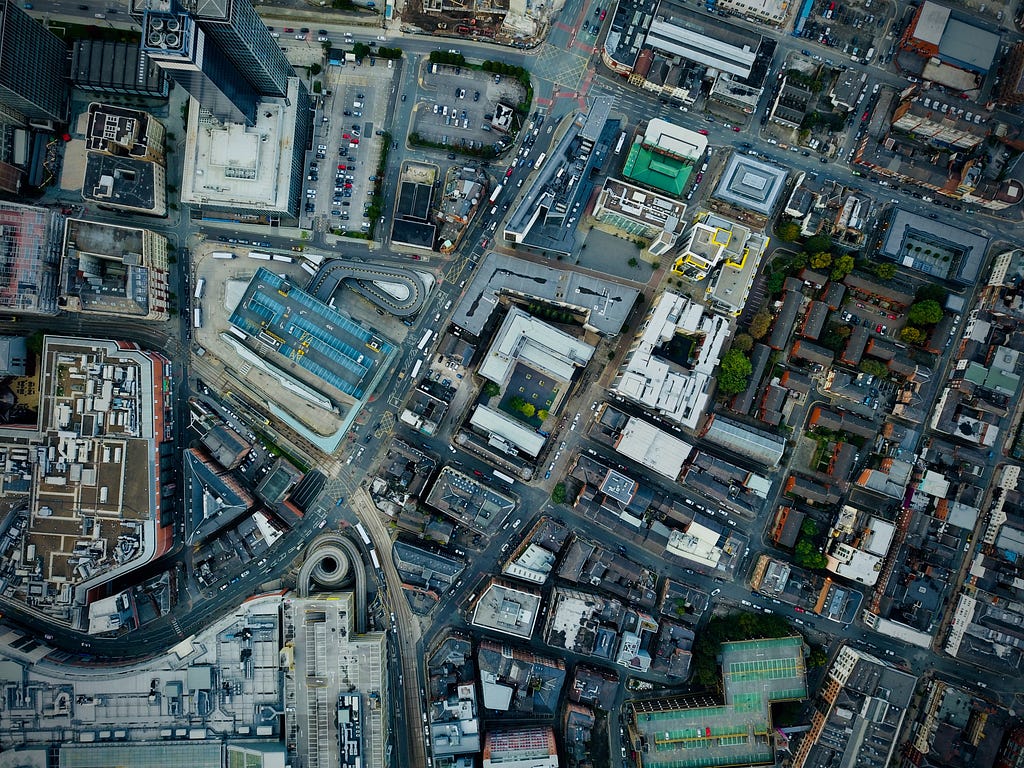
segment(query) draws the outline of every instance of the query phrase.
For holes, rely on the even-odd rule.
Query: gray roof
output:
[[[452,322],[475,336],[481,335],[498,301],[498,295],[504,293],[543,299],[559,304],[572,306],[588,313],[588,324],[604,335],[614,335],[619,333],[639,293],[638,289],[622,285],[612,281],[555,268],[491,252],[481,263],[472,282],[467,286],[464,296],[455,309]]]
[[[939,45],[940,58],[949,59],[965,65],[969,68],[986,73],[991,66],[999,49],[1000,39],[999,35],[955,18],[950,18],[947,23]]]
[[[773,349],[780,350],[785,347],[792,332],[796,318],[803,301],[802,293],[787,290],[784,295],[783,305],[775,319],[768,345]]]
[[[766,216],[772,213],[784,188],[788,172],[783,168],[759,160],[747,155],[735,153],[730,157],[713,197]]]
[[[746,427],[739,423],[717,415],[713,418],[704,436],[707,440],[723,447],[731,449],[740,455],[754,459],[770,467],[778,466],[785,449],[785,439],[761,430]]]
[[[977,279],[990,243],[989,239],[942,220],[933,220],[928,217],[900,208],[894,212],[881,249],[883,255],[901,264],[906,264],[907,257],[911,259],[910,266],[919,271],[941,278],[948,278],[964,284],[973,284]],[[952,257],[949,262],[939,262],[920,255],[912,256],[904,252],[904,246],[910,240],[920,240],[938,250],[949,251]]]

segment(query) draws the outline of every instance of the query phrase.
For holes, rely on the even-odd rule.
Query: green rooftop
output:
[[[682,160],[648,149],[642,142],[638,141],[632,144],[623,169],[622,175],[626,178],[675,196],[680,197],[686,187],[693,168],[692,162]]]
[[[634,704],[634,736],[639,736],[644,746],[640,753],[642,768],[723,768],[727,766],[769,764],[775,761],[769,705],[774,702],[804,699],[807,695],[802,636],[723,643],[722,648],[722,663],[726,704],[685,706],[676,699],[639,702]]]

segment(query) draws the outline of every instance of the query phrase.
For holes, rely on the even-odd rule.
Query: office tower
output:
[[[0,122],[23,125],[31,121],[45,121],[63,122],[66,118],[67,106],[65,74],[66,47],[62,41],[10,0],[0,0]]]
[[[143,30],[142,49],[207,110],[217,117],[227,121],[255,124],[256,103],[263,97],[284,98],[288,89],[288,78],[295,76],[291,66],[248,0],[225,0],[221,2],[189,2],[180,4],[173,0],[136,0],[132,8],[133,16],[141,17]]]

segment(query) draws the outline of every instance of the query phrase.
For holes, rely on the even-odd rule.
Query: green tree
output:
[[[520,409],[524,416],[531,418],[535,415],[536,411],[536,407],[531,403],[525,403],[521,409]]]
[[[751,362],[743,353],[736,349],[731,349],[721,358],[718,380],[719,389],[723,394],[732,395],[743,391],[747,386],[752,370]]]
[[[768,276],[766,284],[766,290],[771,295],[775,295],[781,292],[787,275],[784,271],[774,271]]]
[[[546,409],[539,409],[536,414],[537,418],[541,420],[542,422],[546,420],[549,416],[549,411]]]
[[[924,331],[912,326],[906,326],[899,332],[899,338],[906,343],[915,345],[923,343],[927,337]]]
[[[753,339],[758,340],[764,337],[768,332],[772,324],[773,317],[767,309],[762,309],[755,314],[751,321],[749,330],[749,334]]]
[[[807,663],[808,668],[818,668],[826,665],[828,661],[828,655],[821,647],[814,647],[810,652]]]
[[[850,273],[854,269],[855,263],[854,257],[848,254],[843,254],[834,260],[830,276],[833,281],[839,281]]]
[[[803,269],[807,266],[808,258],[808,254],[803,252],[794,254],[789,263],[789,269],[790,275]]]
[[[826,234],[817,234],[808,239],[804,246],[804,253],[813,254],[830,250],[832,245],[831,238]]]
[[[322,70],[322,66],[318,63],[313,63],[309,68],[310,75],[314,76],[318,75]]]
[[[922,326],[933,325],[939,322],[943,316],[943,312],[939,303],[931,299],[927,299],[913,304],[908,311],[907,316],[908,321],[911,325]]]
[[[732,348],[737,349],[745,354],[751,351],[754,342],[753,338],[748,334],[744,333],[740,333],[735,336],[732,343]]]
[[[632,268],[637,268],[639,263],[637,259],[638,258],[632,257],[627,261],[628,265]]]
[[[803,520],[800,530],[803,535],[811,538],[815,537],[819,531],[818,523],[812,518],[808,517]]]
[[[527,402],[522,398],[518,396],[513,396],[509,401],[509,406],[513,409],[517,410],[521,410],[522,406]]]
[[[353,47],[353,55],[358,59],[365,58],[370,52],[369,46],[361,42],[357,42]]]
[[[554,486],[551,495],[552,501],[557,504],[562,504],[566,502],[567,496],[566,488],[564,483],[559,483]]]
[[[829,267],[832,263],[832,254],[825,251],[813,253],[810,257],[809,264],[812,269],[824,269]]]
[[[920,302],[930,300],[942,305],[947,298],[948,292],[946,289],[939,285],[928,283],[918,288],[915,294],[915,300]]]
[[[488,380],[483,387],[483,394],[489,398],[499,395],[501,391],[500,386],[496,383]]]
[[[896,265],[890,262],[884,262],[874,265],[874,271],[877,277],[882,280],[887,281],[894,278],[897,270]]]
[[[800,226],[796,223],[792,221],[786,221],[778,225],[776,233],[779,239],[784,242],[794,242],[800,235]]]
[[[863,359],[858,367],[863,372],[881,378],[885,378],[888,374],[888,370],[884,364],[878,361],[870,359]]]

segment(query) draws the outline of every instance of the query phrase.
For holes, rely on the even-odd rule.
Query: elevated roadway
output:
[[[301,597],[309,597],[312,584],[316,583],[328,590],[338,589],[347,578],[350,570],[355,576],[356,582],[355,594],[356,608],[356,632],[363,635],[367,630],[367,599],[365,570],[361,554],[355,542],[345,536],[331,533],[319,536],[311,543],[307,551],[306,558],[298,574],[297,587]]]
[[[329,259],[324,262],[310,281],[306,290],[327,304],[343,282],[356,292],[377,306],[399,317],[406,317],[416,314],[427,298],[427,287],[419,275],[403,268],[338,259]],[[397,287],[394,292],[383,289],[381,283],[389,283]]]

